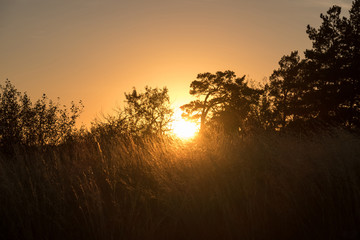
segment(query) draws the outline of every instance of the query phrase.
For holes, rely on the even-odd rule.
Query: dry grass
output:
[[[216,134],[201,138],[192,143],[180,143],[175,140],[151,139],[135,142],[130,139],[115,139],[96,142],[90,139],[68,145],[45,150],[16,148],[16,155],[11,158],[0,155],[0,239],[358,239],[360,235],[356,230],[360,223],[360,137],[341,132],[335,132],[311,138],[301,139],[289,136],[264,135],[246,138],[229,138]]]

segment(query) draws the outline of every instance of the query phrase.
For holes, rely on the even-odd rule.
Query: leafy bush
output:
[[[60,106],[59,102],[55,103],[44,95],[33,104],[27,94],[19,92],[9,80],[6,80],[5,85],[0,85],[0,147],[7,149],[14,144],[21,144],[29,146],[57,145],[64,142],[71,137],[76,130],[76,121],[80,114],[83,107],[81,102],[77,106],[73,101],[70,108]]]
[[[134,88],[132,92],[128,93],[125,93],[125,105],[124,109],[118,108],[116,116],[108,115],[102,119],[98,119],[93,122],[91,131],[93,135],[101,138],[105,137],[110,138],[119,136],[130,135],[134,137],[145,137],[157,135],[162,135],[170,131],[170,123],[173,121],[172,118],[173,111],[170,106],[170,101],[167,88],[165,87],[161,89],[157,88],[153,88],[146,86],[145,88],[145,92],[139,92]]]

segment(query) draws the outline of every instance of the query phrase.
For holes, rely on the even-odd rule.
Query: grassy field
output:
[[[14,146],[16,154],[11,157],[0,155],[0,239],[285,239],[360,239],[360,233],[357,229],[360,223],[360,137],[346,133],[334,132],[301,139],[285,135],[263,135],[244,138],[232,138],[213,133],[190,142],[167,139],[151,139],[135,141],[130,138],[118,138],[95,140],[90,138],[66,145],[44,149],[26,149]]]

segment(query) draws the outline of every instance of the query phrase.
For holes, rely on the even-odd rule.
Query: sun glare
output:
[[[175,135],[181,139],[185,140],[193,138],[198,132],[199,130],[199,125],[193,122],[191,122],[184,120],[181,116],[181,112],[176,112],[175,114],[174,121],[172,124],[172,130]]]

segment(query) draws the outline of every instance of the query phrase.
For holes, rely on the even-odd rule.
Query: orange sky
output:
[[[245,74],[258,82],[269,76],[276,67],[280,58],[294,50],[302,51],[312,46],[305,32],[307,24],[318,26],[321,22],[319,16],[321,12],[326,12],[329,7],[335,4],[342,6],[345,13],[352,2],[348,0],[260,0],[254,1],[228,0],[71,0],[0,0],[0,80],[2,85],[7,77],[21,91],[27,91],[33,100],[40,98],[41,94],[45,93],[52,99],[60,98],[62,104],[68,104],[72,100],[77,101],[81,99],[85,106],[81,121],[87,124],[101,112],[108,113],[116,106],[122,106],[125,92],[131,91],[133,86],[140,90],[146,85],[153,87],[168,86],[172,102],[176,107],[192,99],[188,93],[191,81],[195,79],[198,73],[232,70],[239,76]]]

